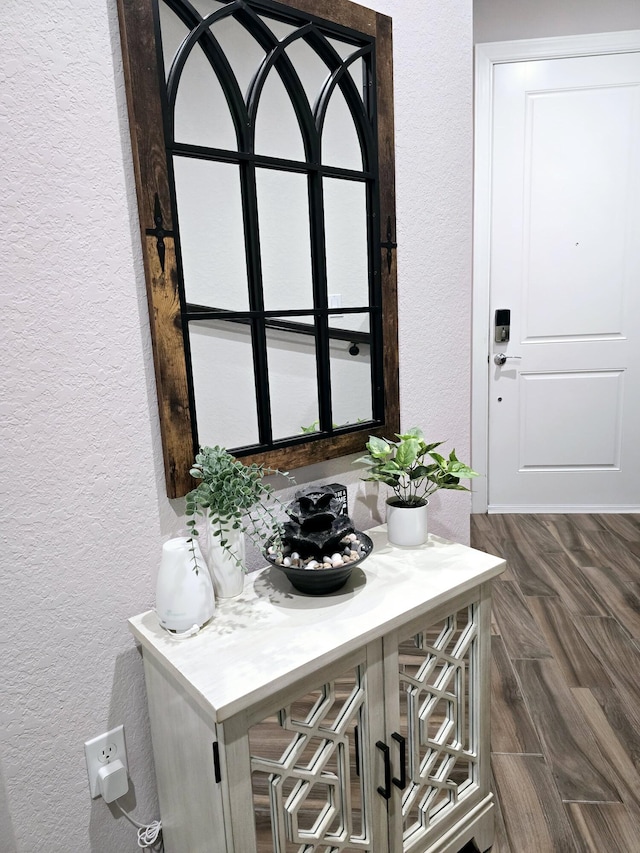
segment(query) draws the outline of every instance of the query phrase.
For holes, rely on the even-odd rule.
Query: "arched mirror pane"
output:
[[[305,161],[305,152],[299,124],[291,101],[277,71],[273,67],[268,75],[260,96],[255,125],[255,150],[258,154],[300,161]]]
[[[258,432],[250,325],[219,321],[189,321],[189,333],[196,418],[199,443],[203,445],[220,445],[231,448],[258,443]]]
[[[322,162],[327,165],[361,171],[364,167],[361,149],[354,120],[343,94],[337,85],[331,96],[327,109],[323,128],[322,143]]]
[[[265,309],[270,311],[292,309],[310,310],[313,306],[310,230],[308,194],[308,182],[306,174],[266,169],[256,169],[256,177],[264,301]]]
[[[259,15],[260,20],[267,26],[279,41],[283,40],[296,30],[298,27],[292,24],[276,20],[267,16]]]
[[[225,96],[219,81],[200,45],[196,43],[191,50],[180,76],[174,110],[174,139],[180,143],[227,149],[237,149],[237,138]],[[176,48],[188,32],[180,20],[161,3],[161,21],[165,67],[168,72]]]
[[[332,295],[337,295],[336,307],[360,307],[369,305],[369,258],[367,224],[367,208],[366,187],[365,182],[331,178],[325,178],[323,182],[324,200],[327,283],[330,304]]]
[[[333,404],[333,419],[336,426],[354,425],[372,419],[371,364],[370,345],[367,341],[368,335],[368,317],[364,315],[347,315],[354,327],[358,326],[366,330],[363,334],[355,335],[352,340],[342,340],[332,339],[330,350],[332,397]]]
[[[202,17],[202,19],[226,6],[227,4],[222,2],[218,2],[218,0],[190,0],[191,4]]]
[[[158,6],[160,25],[162,44],[162,49],[165,80],[168,78],[172,63],[178,49],[188,34],[189,30],[178,17],[164,2],[160,2]]]
[[[270,328],[267,331],[269,379],[273,433],[274,440],[300,436],[307,428],[319,420],[319,414],[316,371],[316,352],[315,339],[312,334],[304,334]],[[305,318],[309,324],[309,331],[314,330],[309,318]],[[282,318],[284,324],[292,318]]]
[[[360,59],[354,60],[348,67],[349,72],[355,84],[357,91],[363,99],[364,97],[366,82],[366,68],[364,60],[361,57]]]
[[[310,108],[313,108],[322,90],[323,85],[329,76],[329,70],[326,64],[306,42],[299,38],[287,47],[286,52],[293,64],[299,76],[308,99]]]
[[[227,16],[212,25],[210,29],[222,48],[230,64],[241,91],[245,98],[252,79],[264,58],[265,54],[264,50],[252,35],[232,16]]]
[[[230,310],[247,310],[249,306],[239,167],[236,165],[173,155],[176,193],[177,219],[179,228],[186,303]]]
[[[358,46],[352,44],[337,38],[332,38],[330,37],[326,39],[329,43],[336,51],[342,59],[346,59],[353,53],[358,50]]]

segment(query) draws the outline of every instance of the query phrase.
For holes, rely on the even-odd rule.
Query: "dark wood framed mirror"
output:
[[[194,486],[189,471],[199,446],[221,444],[244,461],[291,469],[362,450],[368,436],[396,433],[399,423],[391,21],[388,17],[344,0],[119,0],[121,34],[168,496],[180,497]]]

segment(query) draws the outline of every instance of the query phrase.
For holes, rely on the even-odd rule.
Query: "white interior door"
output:
[[[490,192],[488,436],[488,511],[493,512],[640,510],[640,52],[625,53],[502,63],[494,65]],[[510,310],[509,342],[495,342],[495,311]],[[507,357],[501,366],[494,359]]]

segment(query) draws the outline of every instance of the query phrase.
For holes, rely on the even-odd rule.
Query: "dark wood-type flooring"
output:
[[[547,515],[472,515],[472,546],[507,559],[507,571],[493,584],[494,600],[492,635],[492,768],[498,807],[496,840],[491,853],[583,853],[640,853],[640,515]]]

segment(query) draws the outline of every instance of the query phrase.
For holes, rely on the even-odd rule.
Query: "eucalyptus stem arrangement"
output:
[[[360,458],[355,462],[366,464],[369,470],[368,476],[360,478],[366,481],[382,482],[392,488],[395,497],[389,500],[396,506],[408,507],[425,505],[429,496],[440,489],[470,490],[459,481],[480,475],[458,459],[454,448],[447,458],[433,451],[444,442],[426,443],[421,428],[413,427],[405,433],[396,435],[397,441],[371,436],[366,445],[369,455]]]
[[[255,464],[245,465],[221,446],[200,448],[189,474],[201,481],[186,497],[186,517],[194,569],[197,573],[199,569],[194,543],[199,533],[197,525],[200,517],[208,520],[213,534],[218,537],[223,550],[240,566],[241,562],[231,549],[228,536],[231,530],[242,530],[256,546],[260,546],[268,539],[277,538],[282,525],[278,517],[280,503],[274,496],[274,487],[264,481],[264,477],[277,473],[293,482],[293,478],[286,472]]]

